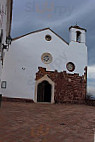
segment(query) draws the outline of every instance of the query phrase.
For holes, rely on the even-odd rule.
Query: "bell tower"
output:
[[[83,43],[85,44],[86,43],[85,32],[86,34],[86,29],[82,28],[77,25],[73,26],[72,25],[69,29],[70,33],[70,42]]]

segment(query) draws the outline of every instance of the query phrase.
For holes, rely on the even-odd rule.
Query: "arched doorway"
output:
[[[48,86],[48,87],[45,88],[49,88],[49,85],[51,89],[48,89],[48,91],[46,91],[47,92],[51,90],[51,92],[49,94],[51,93],[51,102],[48,102],[52,104],[56,101],[54,101],[54,87],[55,87],[55,83],[47,75],[44,76],[38,80],[36,80],[36,84],[35,84],[35,95],[34,95],[34,102],[37,103],[38,101],[37,100],[38,95],[40,95],[40,93],[38,94],[38,88],[41,89],[41,83],[43,83],[44,81],[47,81],[48,82],[46,86]],[[42,103],[44,103],[43,101]],[[40,86],[40,87],[37,87]],[[40,92],[40,91],[39,92]]]
[[[51,90],[52,88],[51,83],[50,85],[48,81],[42,81],[42,82],[38,84],[37,91],[37,102],[51,102]]]

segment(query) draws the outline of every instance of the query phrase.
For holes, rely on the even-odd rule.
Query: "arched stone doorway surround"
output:
[[[54,82],[46,75],[44,76],[40,79],[36,81],[35,87],[35,91],[34,102],[37,103],[37,95],[38,85],[44,81],[47,81],[51,86],[51,102],[49,103],[53,104],[54,102]],[[46,102],[41,102],[44,103]]]

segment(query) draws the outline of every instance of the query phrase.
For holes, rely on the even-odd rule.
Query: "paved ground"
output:
[[[83,105],[68,105],[64,104],[62,105],[58,104],[54,105],[42,104],[20,103],[14,102],[16,103],[10,102],[3,102],[2,104],[2,108],[0,108],[0,142],[94,142],[94,137],[95,121],[95,107]]]

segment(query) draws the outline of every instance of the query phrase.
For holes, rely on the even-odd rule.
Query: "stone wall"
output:
[[[75,73],[73,74],[66,73],[66,71],[61,72],[57,72],[56,69],[53,73],[53,71],[46,71],[46,69],[41,67],[37,68],[39,69],[38,73],[36,73],[36,80],[42,79],[41,78],[45,75],[47,75],[55,84],[54,93],[54,97],[55,103],[65,103],[63,102],[69,103],[67,102],[74,103],[84,103],[86,99],[86,94],[87,78],[87,67],[85,67],[85,71],[83,76],[78,76],[80,75]]]

